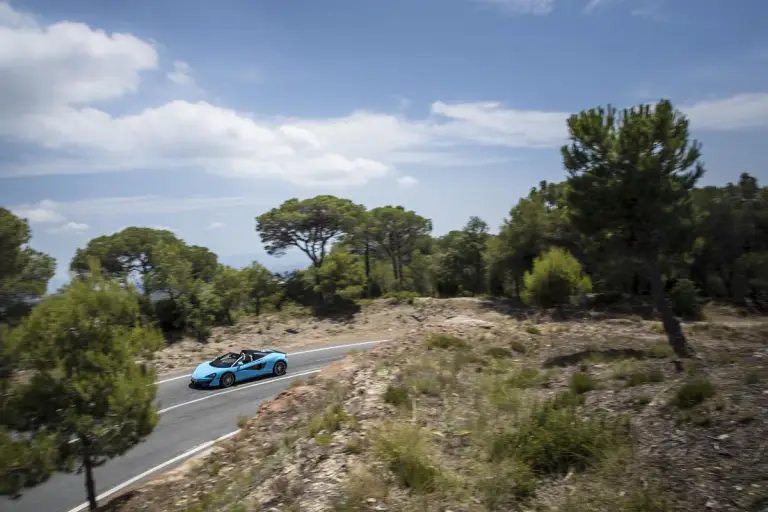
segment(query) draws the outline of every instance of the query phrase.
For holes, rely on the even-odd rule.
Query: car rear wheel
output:
[[[286,372],[287,364],[283,361],[279,361],[277,362],[276,362],[273,368],[273,374],[277,376],[284,375]]]
[[[235,376],[231,373],[225,373],[221,378],[221,383],[222,387],[230,387],[234,384],[235,380]]]

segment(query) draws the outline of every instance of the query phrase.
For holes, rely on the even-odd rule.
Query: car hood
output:
[[[222,369],[213,366],[208,362],[204,362],[197,366],[193,372],[192,377],[200,379],[205,377],[213,373],[217,373]]]

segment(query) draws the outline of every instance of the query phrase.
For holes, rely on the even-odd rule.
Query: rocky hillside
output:
[[[768,326],[764,322],[700,323],[686,325],[699,358],[678,366],[670,353],[658,323],[637,318],[532,322],[472,306],[457,313],[454,305],[443,311],[408,321],[408,330],[368,353],[353,354],[262,406],[256,417],[242,425],[242,431],[206,455],[121,497],[108,507],[120,511],[469,511],[511,510],[568,511],[768,510]]]

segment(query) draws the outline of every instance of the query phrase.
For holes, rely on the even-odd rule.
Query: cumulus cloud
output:
[[[407,188],[416,186],[418,184],[418,180],[415,178],[411,176],[402,176],[397,179],[398,184],[402,186]]]
[[[224,223],[220,222],[211,222],[207,228],[209,230],[214,230],[223,228],[225,225]]]
[[[520,14],[545,15],[551,13],[554,7],[554,0],[474,0],[477,2],[492,5],[500,8],[509,13]]]
[[[204,197],[200,196],[180,197],[171,197],[155,195],[129,196],[95,198],[64,202],[54,202],[47,199],[34,204],[24,204],[11,208],[18,215],[23,216],[28,215],[31,222],[44,222],[53,223],[62,221],[67,217],[73,217],[94,216],[98,217],[109,216],[130,215],[140,212],[146,214],[169,214],[203,210],[218,210],[223,207],[253,206],[266,207],[272,203],[254,197],[238,196]],[[32,217],[38,220],[33,221]]]
[[[157,45],[129,34],[107,33],[80,23],[61,22],[46,26],[0,2],[0,137],[11,143],[20,141],[39,148],[33,160],[0,166],[0,177],[157,169],[201,170],[228,176],[278,179],[301,185],[359,185],[391,175],[403,165],[481,165],[488,160],[466,151],[471,146],[490,146],[498,148],[548,148],[560,146],[566,139],[566,112],[518,109],[496,102],[433,102],[429,115],[421,119],[408,118],[402,112],[386,113],[361,110],[336,117],[319,119],[265,118],[206,102],[177,100],[117,115],[106,110],[102,102],[139,92],[142,74],[158,71]],[[692,104],[691,118],[710,128],[752,125],[765,116],[763,95],[741,95],[726,106],[736,109],[723,113],[723,105]],[[523,13],[542,14],[552,9],[552,0],[487,0]],[[182,84],[191,78],[188,64],[177,60],[167,78]],[[122,206],[91,203],[80,208],[119,210]],[[180,203],[197,208],[207,200],[203,198]],[[44,219],[43,212],[30,213]]]
[[[42,27],[5,5],[1,18],[7,20],[0,29],[0,106],[5,114],[0,122],[0,136],[37,145],[42,152],[34,162],[18,162],[0,170],[0,176],[118,171],[137,169],[198,169],[232,176],[277,178],[300,184],[326,184],[357,185],[385,176],[400,163],[417,161],[439,165],[462,158],[457,144],[489,144],[509,147],[546,146],[562,138],[565,114],[508,109],[499,104],[434,103],[430,118],[415,120],[392,114],[364,111],[329,119],[264,119],[206,102],[174,101],[118,116],[96,106],[100,101],[124,96],[138,90],[142,73],[158,69],[158,57],[154,45],[128,34],[110,34],[78,23],[64,22]],[[189,65],[178,60],[169,74],[171,80],[184,83],[189,75]],[[558,118],[556,125],[548,120]],[[554,133],[543,133],[553,127]]]
[[[19,217],[26,219],[32,224],[57,223],[63,221],[64,217],[57,209],[57,205],[53,201],[47,200],[43,200],[36,204],[32,205],[20,205],[12,209],[12,212]]]
[[[689,117],[692,129],[729,130],[733,130],[745,128],[764,127],[768,126],[768,93],[744,93],[725,98],[700,101],[680,108]]]
[[[81,233],[89,230],[89,226],[87,224],[74,222],[70,221],[60,226],[58,226],[49,230],[52,233]]]
[[[173,63],[172,69],[166,75],[169,80],[174,83],[180,85],[186,85],[193,84],[194,80],[190,74],[190,65],[184,61],[178,60]]]

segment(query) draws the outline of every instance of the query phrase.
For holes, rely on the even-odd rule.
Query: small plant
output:
[[[521,354],[525,354],[528,352],[527,348],[522,342],[518,341],[513,341],[509,343],[512,350]]]
[[[394,474],[401,485],[417,493],[429,493],[437,488],[440,477],[440,471],[431,461],[428,456],[425,442],[418,427],[406,424],[392,424],[383,426],[376,432],[374,439],[374,450],[377,455],[388,464],[389,468]]]
[[[433,334],[428,337],[426,341],[426,345],[428,349],[434,349],[434,348],[447,350],[452,349],[467,349],[469,346],[465,340],[451,335],[441,334]]]
[[[292,381],[290,385],[290,388],[297,388],[302,386],[306,384],[306,383],[304,379],[296,379]]]
[[[237,427],[240,429],[244,429],[247,425],[249,418],[245,416],[241,415],[240,414],[237,418]]]
[[[359,466],[352,469],[346,483],[343,488],[342,494],[333,502],[333,510],[336,512],[358,512],[364,510],[368,510],[367,500],[371,499],[376,500],[386,498],[388,491],[387,485],[382,477],[374,473],[370,470],[363,466]]]
[[[401,385],[395,385],[389,384],[384,395],[384,401],[392,405],[409,408],[412,406],[408,388]]]
[[[347,440],[345,447],[345,452],[352,454],[358,454],[362,452],[363,448],[363,442],[361,438],[357,436],[354,436]]]
[[[492,347],[486,350],[486,354],[493,358],[497,359],[512,358],[512,352],[506,348],[500,347]]]
[[[678,389],[671,403],[676,406],[682,409],[688,409],[700,404],[709,398],[713,397],[716,392],[714,385],[710,381],[703,377],[695,377],[684,384]]]
[[[598,385],[598,381],[589,374],[579,372],[572,375],[569,381],[569,387],[575,394],[583,394],[591,391],[597,389]]]
[[[640,394],[635,397],[635,402],[640,405],[647,405],[651,403],[652,399],[653,398],[649,395],[645,394]]]
[[[525,329],[527,333],[534,335],[541,335],[542,333],[541,329],[537,327],[532,325],[528,325]]]
[[[329,433],[319,433],[315,435],[315,440],[317,445],[323,447],[330,446],[333,440],[333,435]]]
[[[397,304],[405,302],[408,304],[414,304],[416,300],[419,296],[417,293],[405,291],[401,291],[397,292],[390,292],[383,295],[382,299],[389,299],[390,303]]]
[[[760,375],[757,371],[753,370],[751,370],[745,375],[744,380],[745,384],[750,385],[758,384],[761,380]]]
[[[601,459],[609,449],[629,442],[629,421],[624,417],[595,416],[586,421],[579,418],[573,407],[556,407],[552,401],[547,401],[534,407],[529,417],[521,420],[515,428],[494,435],[490,447],[490,456],[493,461],[513,458],[527,464],[535,474],[566,474],[570,469],[584,470],[592,463]]]
[[[569,390],[569,391],[558,392],[552,400],[552,407],[557,408],[573,408],[583,404],[585,400],[584,396]]]
[[[541,374],[536,368],[524,367],[517,371],[506,380],[506,385],[517,388],[530,388],[538,386],[542,384],[548,380],[546,376]]]
[[[308,426],[308,436],[314,437],[321,432],[332,433],[340,429],[345,423],[350,423],[352,419],[346,412],[341,404],[337,402],[330,405],[320,414],[311,419]]]
[[[535,475],[527,465],[521,462],[515,461],[510,463],[504,462],[492,467],[489,476],[481,481],[480,485],[483,497],[483,501],[489,510],[502,510],[509,507],[515,502],[523,501],[533,496],[538,483]]]
[[[668,343],[664,342],[658,342],[651,346],[648,352],[650,357],[655,358],[666,358],[674,356],[674,352],[672,348]]]
[[[664,376],[660,370],[656,369],[650,369],[650,370],[631,373],[626,380],[626,387],[632,387],[652,383],[656,383],[663,382]]]

